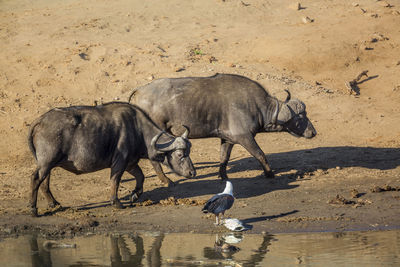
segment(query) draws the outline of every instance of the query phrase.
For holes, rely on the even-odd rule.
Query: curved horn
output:
[[[187,139],[190,132],[188,127],[184,125],[182,125],[186,130],[185,131],[181,136],[182,138]]]
[[[159,151],[159,150],[156,145],[156,144],[158,140],[164,132],[162,130],[161,132],[152,138],[151,142],[151,146],[154,150]]]
[[[285,101],[286,104],[291,98],[291,95],[288,89],[285,89],[285,91],[286,91],[288,95]]]
[[[275,97],[276,107],[272,116],[271,124],[276,125],[279,112],[279,102]]]
[[[136,89],[134,89],[130,95],[128,99],[128,103],[130,103],[132,98],[136,92]]]

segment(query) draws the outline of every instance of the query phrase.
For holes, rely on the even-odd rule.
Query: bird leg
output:
[[[219,214],[215,214],[216,221],[215,224],[217,227],[219,224]]]

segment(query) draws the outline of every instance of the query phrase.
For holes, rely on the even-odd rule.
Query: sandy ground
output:
[[[161,230],[175,232],[217,232],[225,229],[213,226],[213,219],[200,213],[202,203],[225,186],[218,179],[219,143],[217,139],[193,140],[192,157],[199,175],[191,180],[168,174],[178,184],[172,188],[162,186],[148,162],[141,162],[146,178],[141,202],[130,208],[125,197],[126,209],[116,210],[108,205],[110,191],[109,170],[77,176],[60,169],[53,169],[51,187],[56,198],[66,208],[62,210],[46,210],[46,203],[40,192],[38,201],[40,218],[29,217],[27,207],[30,185],[30,176],[36,166],[27,145],[26,138],[30,122],[54,106],[87,105],[115,100],[126,100],[132,89],[161,77],[208,76],[218,72],[244,75],[259,82],[272,94],[282,99],[286,96],[283,90],[287,88],[307,105],[308,115],[318,132],[318,136],[310,140],[296,138],[286,133],[258,134],[257,141],[267,156],[277,177],[269,181],[263,177],[261,167],[242,147],[235,146],[228,169],[237,200],[228,215],[242,220],[252,227],[251,232],[339,231],[357,229],[384,229],[400,227],[400,105],[400,1],[344,1],[304,0],[299,10],[295,1],[283,0],[205,0],[201,1],[123,0],[112,1],[44,0],[2,0],[0,6],[0,234],[5,235],[38,229],[49,235],[63,235],[91,231],[128,230]],[[122,180],[120,197],[128,196],[136,182],[128,175]],[[362,77],[351,95],[345,84],[367,69],[368,77]]]

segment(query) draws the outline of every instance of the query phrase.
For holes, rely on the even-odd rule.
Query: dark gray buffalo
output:
[[[151,121],[145,113],[138,108],[127,103],[114,102],[94,107],[88,106],[77,106],[52,109],[37,119],[31,126],[28,138],[30,148],[37,161],[37,168],[32,175],[31,184],[31,194],[30,203],[32,215],[37,216],[37,199],[38,189],[43,181],[42,189],[50,207],[59,205],[49,189],[50,173],[53,168],[58,166],[76,174],[88,173],[107,168],[112,168],[110,177],[112,181],[111,204],[119,208],[122,207],[118,197],[118,188],[122,174],[127,171],[136,177],[136,187],[132,193],[132,201],[137,200],[143,191],[144,176],[137,162],[142,158],[148,158],[155,162],[162,162],[178,174],[187,177],[195,177],[195,171],[189,155],[191,145],[187,138],[188,134],[187,129],[181,137],[174,137],[164,132]]]
[[[280,101],[273,97],[258,83],[242,76],[225,74],[218,74],[209,77],[166,78],[156,80],[133,91],[128,101],[134,103],[145,111],[159,127],[169,132],[179,125],[187,125],[190,130],[189,138],[197,138],[216,137],[221,138],[221,149],[219,175],[223,180],[227,179],[226,168],[233,145],[240,144],[261,163],[266,177],[273,177],[274,175],[263,152],[254,139],[255,135],[260,132],[285,131],[297,136],[311,138],[316,135],[316,131],[306,115],[306,106],[302,101],[290,98],[289,91],[286,101]],[[160,164],[153,162],[154,167],[160,179],[165,183],[172,183],[162,172]]]

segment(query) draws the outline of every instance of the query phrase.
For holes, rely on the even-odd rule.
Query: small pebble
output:
[[[391,7],[391,6],[388,2],[384,1],[380,1],[377,3],[381,6],[386,7]]]
[[[308,17],[303,17],[302,20],[304,24],[305,22],[305,24],[314,22],[314,19],[312,19],[307,16]]]
[[[301,4],[298,2],[294,2],[296,3],[293,3],[290,5],[289,6],[290,9],[299,10],[301,9]]]
[[[392,13],[394,15],[400,15],[400,12],[397,10],[393,10]]]

